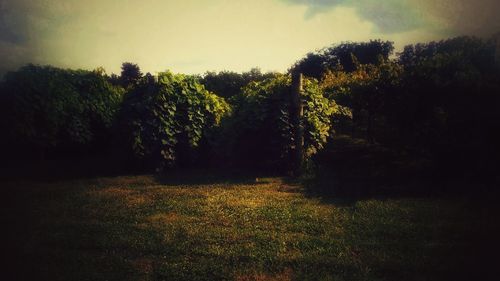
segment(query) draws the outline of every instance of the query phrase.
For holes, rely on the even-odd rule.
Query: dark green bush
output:
[[[150,166],[162,169],[169,166],[180,165],[188,165],[196,159],[196,151],[200,143],[229,111],[229,106],[223,99],[208,91],[200,84],[195,77],[168,72],[164,72],[155,77],[146,77],[138,82],[137,86],[126,95],[122,112],[123,131],[134,154],[142,159]]]
[[[0,96],[2,107],[1,119],[5,145],[23,149],[33,149],[43,154],[49,149],[54,150],[63,147],[74,147],[97,142],[109,137],[109,130],[113,124],[122,99],[122,89],[113,86],[107,82],[105,77],[98,73],[80,70],[65,70],[49,66],[42,66],[28,65],[15,72],[7,73],[1,85]]]

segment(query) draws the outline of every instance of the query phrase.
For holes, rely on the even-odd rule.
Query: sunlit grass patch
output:
[[[63,280],[440,280],[457,275],[453,270],[468,260],[458,254],[471,249],[466,244],[476,234],[469,226],[484,230],[490,224],[475,209],[475,205],[458,199],[369,199],[343,203],[309,196],[302,192],[300,186],[285,183],[279,178],[266,178],[253,181],[231,183],[225,182],[190,185],[163,183],[152,177],[140,176],[54,183],[24,189],[18,196],[18,209],[22,211],[22,217],[12,211],[12,220],[19,221],[15,229],[23,234],[16,241],[25,259],[31,262],[34,272],[43,271],[46,277]],[[76,270],[78,261],[82,263],[81,270]]]

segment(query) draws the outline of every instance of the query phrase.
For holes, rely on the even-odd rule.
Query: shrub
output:
[[[107,82],[105,77],[95,72],[66,70],[48,66],[28,65],[14,72],[7,73],[1,85],[0,96],[2,107],[2,130],[5,135],[6,149],[14,147],[24,150],[32,149],[44,154],[48,149],[57,150],[63,147],[77,147],[97,142],[107,138],[122,99],[122,89],[111,85]]]
[[[125,126],[124,131],[128,136],[128,141],[134,154],[145,161],[149,165],[160,169],[177,165],[189,164],[195,160],[198,147],[202,139],[207,137],[211,130],[219,125],[222,119],[229,111],[229,106],[223,99],[208,91],[200,84],[195,77],[179,74],[174,74],[168,71],[159,74],[155,77],[146,77],[139,81],[136,87],[127,93],[122,111],[122,117]]]

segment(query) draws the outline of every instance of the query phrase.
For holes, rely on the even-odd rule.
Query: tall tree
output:
[[[305,76],[312,77],[319,79],[329,70],[342,69],[347,72],[356,71],[356,63],[365,64],[375,64],[379,61],[380,55],[386,61],[394,51],[393,42],[377,40],[372,40],[368,42],[346,42],[339,45],[333,45],[329,47],[309,54],[294,65],[292,71],[297,71],[303,73]],[[354,56],[358,61],[353,60]]]
[[[122,85],[126,88],[132,85],[135,85],[143,75],[138,65],[133,63],[128,62],[124,62],[122,65],[121,69],[122,69],[120,78]]]

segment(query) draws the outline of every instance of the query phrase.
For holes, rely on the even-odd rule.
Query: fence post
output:
[[[293,130],[293,134],[292,161],[292,172],[291,170],[293,176],[300,176],[302,172],[303,164],[303,159],[304,155],[303,148],[304,144],[302,120],[303,116],[303,108],[301,96],[303,89],[303,77],[302,73],[298,72],[292,72],[292,83],[290,101],[290,119],[292,126]]]

